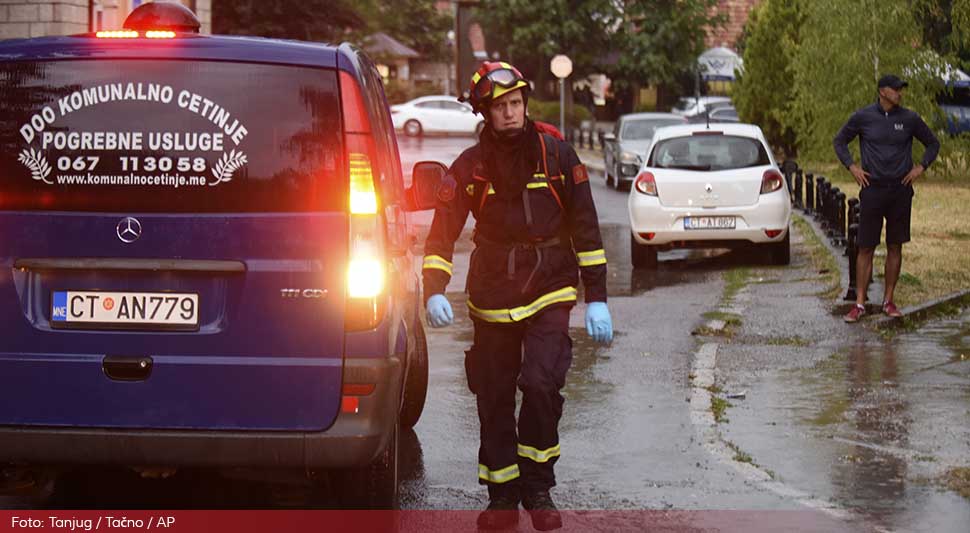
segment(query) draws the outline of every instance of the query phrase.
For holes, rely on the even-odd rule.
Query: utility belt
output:
[[[572,249],[569,240],[559,236],[537,241],[517,241],[511,242],[494,240],[486,237],[476,230],[473,235],[473,241],[477,246],[471,257],[471,262],[473,262],[479,247],[489,247],[507,250],[507,267],[506,278],[514,281],[516,272],[516,254],[520,252],[534,253],[536,257],[536,262],[520,292],[525,293],[531,286],[533,281],[543,262],[543,250],[554,248]]]

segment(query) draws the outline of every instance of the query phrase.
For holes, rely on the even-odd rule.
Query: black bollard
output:
[[[794,204],[796,208],[802,209],[804,208],[802,191],[803,173],[801,169],[796,169],[794,176],[794,190],[793,194],[794,198]]]
[[[823,176],[818,176],[816,179],[816,195],[815,216],[820,222],[823,229],[826,229],[826,205],[828,184],[827,179]]]
[[[858,225],[854,223],[848,226],[847,235],[848,235],[846,252],[848,256],[848,261],[849,277],[848,288],[843,300],[848,301],[856,301],[857,297],[856,272],[857,254],[856,242],[858,231]]]
[[[847,225],[858,224],[859,214],[859,199],[854,197],[847,200],[848,207],[847,212]]]
[[[845,212],[846,206],[846,194],[836,187],[836,190],[834,206],[835,212],[835,244],[839,246],[845,246],[846,242],[846,216]]]
[[[806,173],[805,178],[805,202],[804,207],[805,213],[810,215],[814,213],[815,197],[815,187],[816,187],[813,173]]]
[[[817,215],[821,220],[823,228],[824,226],[825,228],[827,203],[828,198],[827,196],[830,185],[824,176],[818,176],[816,184],[816,211]]]

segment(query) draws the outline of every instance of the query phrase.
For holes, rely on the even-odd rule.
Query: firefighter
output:
[[[502,529],[517,523],[519,502],[529,512],[535,528],[543,531],[561,527],[563,521],[548,492],[555,484],[554,465],[560,455],[558,428],[564,401],[560,393],[572,360],[568,313],[576,303],[580,276],[585,290],[587,332],[600,344],[612,341],[612,321],[606,303],[606,261],[587,172],[572,147],[550,134],[542,133],[526,115],[530,86],[518,70],[506,62],[486,62],[472,78],[471,89],[460,98],[484,116],[486,125],[476,145],[464,151],[452,165],[439,188],[435,214],[426,244],[423,266],[424,295],[429,324],[437,328],[453,323],[453,311],[444,294],[452,273],[454,245],[470,213],[475,217],[474,242],[466,284],[468,314],[474,323],[474,341],[464,360],[468,384],[476,399],[480,423],[479,482],[487,486],[490,503],[477,520],[481,529]],[[524,395],[516,422],[516,386]]]

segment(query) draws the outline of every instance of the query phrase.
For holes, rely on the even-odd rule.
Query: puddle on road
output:
[[[964,531],[970,518],[970,501],[944,487],[947,470],[970,464],[970,310],[962,315],[936,322],[911,333],[901,333],[893,339],[851,345],[808,369],[784,370],[763,378],[752,390],[748,403],[725,429],[727,434],[759,463],[777,472],[783,482],[848,507],[893,530]]]

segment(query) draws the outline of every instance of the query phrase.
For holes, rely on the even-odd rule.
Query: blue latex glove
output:
[[[612,342],[613,334],[612,320],[609,311],[605,302],[592,302],[587,304],[585,321],[588,334],[592,337],[594,341],[604,344]]]
[[[442,294],[434,294],[429,299],[426,308],[428,320],[431,326],[437,328],[443,327],[453,323],[453,312],[450,304],[446,297]]]

